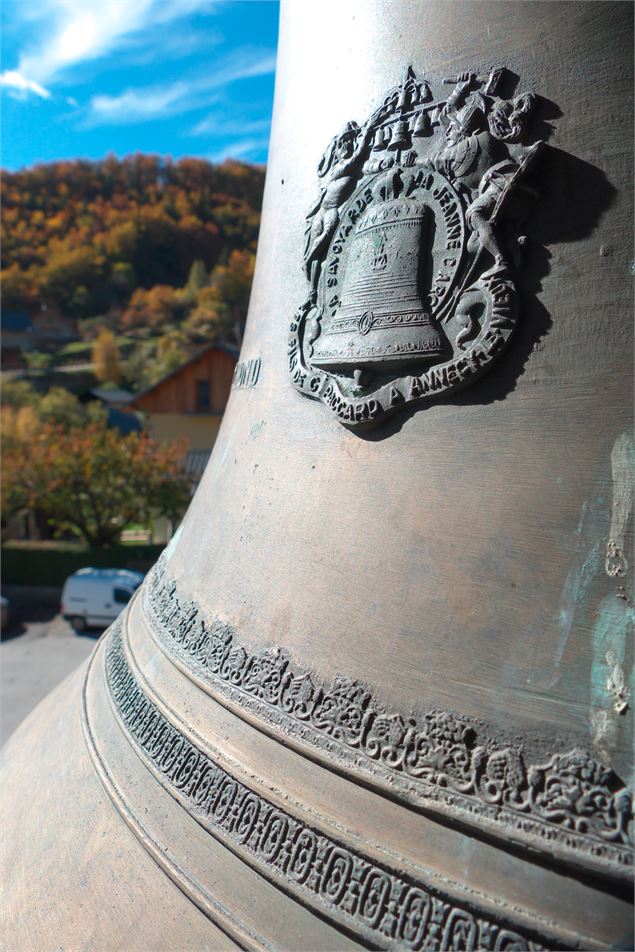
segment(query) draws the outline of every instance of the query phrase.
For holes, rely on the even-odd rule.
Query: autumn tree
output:
[[[20,269],[17,263],[13,263],[9,267],[2,271],[2,302],[5,309],[16,309],[33,306],[37,298],[34,276],[32,271]]]
[[[149,290],[138,288],[133,294],[128,307],[123,314],[121,320],[122,329],[130,333],[149,332],[156,332],[166,328],[174,322],[183,304],[174,288],[168,285],[158,284]]]
[[[153,385],[168,374],[184,363],[188,355],[188,350],[182,334],[177,330],[172,330],[156,339],[139,341],[132,351],[127,361],[126,375],[129,385],[138,390],[143,390]]]
[[[182,325],[183,332],[188,340],[194,344],[217,341],[224,337],[230,323],[228,316],[228,310],[222,298],[218,287],[212,285],[202,289],[196,300],[196,304]]]
[[[43,423],[50,423],[68,430],[73,427],[82,426],[88,421],[90,410],[78,400],[76,396],[66,389],[59,387],[52,387],[49,391],[40,397],[37,406],[37,417]]]
[[[234,250],[230,255],[226,265],[217,265],[213,271],[208,285],[201,289],[196,300],[196,305],[183,324],[183,332],[191,341],[198,342],[217,340],[240,345],[248,307],[255,262],[255,256],[247,251]]]
[[[87,316],[93,303],[92,295],[101,279],[104,259],[89,245],[74,248],[70,240],[66,239],[62,241],[52,241],[46,263],[40,272],[39,281],[41,299],[58,306],[62,312],[79,317]]]
[[[105,426],[107,417],[107,409],[97,402],[83,404],[72,392],[60,387],[53,387],[45,393],[38,393],[28,381],[7,380],[2,386],[2,403],[0,409],[0,439],[4,450],[14,446],[21,447],[22,452],[26,453],[29,445],[36,437],[44,424],[53,424],[67,431],[74,427],[81,427],[90,422],[98,422]]]
[[[5,518],[26,508],[46,513],[50,523],[60,531],[71,531],[82,537],[89,546],[105,547],[117,543],[124,529],[134,523],[147,522],[150,516],[163,515],[177,521],[183,514],[190,498],[190,486],[184,472],[184,444],[159,444],[146,434],[132,433],[125,436],[97,420],[84,427],[65,428],[54,424],[45,424],[32,439],[26,453],[23,446],[13,445],[5,449],[3,458],[2,511]]]
[[[114,334],[109,329],[104,329],[98,334],[92,349],[92,358],[95,375],[100,382],[107,383],[120,383],[122,376],[122,370],[120,352]]]
[[[24,447],[28,445],[40,428],[40,422],[36,411],[32,405],[25,405],[16,407],[8,405],[3,405],[0,410],[0,438],[3,452],[2,461],[3,479],[4,477],[4,462],[8,450],[13,447]]]
[[[10,378],[5,380],[3,378],[0,394],[2,407],[5,408],[9,407],[18,408],[25,406],[34,406],[38,400],[38,394],[29,381],[25,380],[15,380]]]
[[[182,159],[177,162],[150,155],[133,155],[121,160],[111,156],[100,162],[66,161],[38,165],[31,169],[4,173],[0,183],[2,210],[3,289],[5,307],[37,309],[41,303],[56,305],[64,316],[90,318],[115,306],[125,309],[137,287],[149,290],[159,283],[177,289],[186,286],[193,263],[199,260],[208,272],[237,249],[254,253],[259,229],[264,168],[234,161],[216,165],[200,159]]]
[[[37,430],[39,424],[37,412],[38,394],[27,380],[8,380],[2,382],[0,409],[0,439],[4,455],[9,447],[26,443]]]
[[[214,281],[215,286],[219,289],[220,294],[228,309],[228,315],[231,322],[231,329],[238,344],[242,339],[242,333],[247,313],[255,264],[255,255],[245,250],[233,250],[230,255],[227,266],[219,269]]]

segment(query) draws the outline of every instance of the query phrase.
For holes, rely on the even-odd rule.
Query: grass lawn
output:
[[[79,354],[90,353],[93,345],[92,342],[80,341],[74,341],[65,345],[59,349],[58,354],[60,356],[70,356]]]
[[[94,345],[94,341],[74,341],[60,348],[53,356],[53,363],[56,365],[62,365],[68,363],[90,361],[92,357],[92,350]],[[137,341],[127,336],[119,335],[115,339],[123,355],[128,352]]]
[[[7,585],[27,585],[62,586],[67,577],[80,568],[87,567],[132,569],[144,572],[148,570],[157,559],[163,549],[162,545],[131,543],[123,543],[107,549],[91,549],[79,542],[39,541],[16,541],[5,542],[1,550],[1,582]]]

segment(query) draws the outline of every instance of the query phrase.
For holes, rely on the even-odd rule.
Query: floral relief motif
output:
[[[281,694],[281,705],[283,709],[303,720],[309,717],[312,708],[316,690],[309,675],[292,676],[291,682],[287,682],[285,690]]]
[[[282,658],[274,650],[268,654],[263,654],[253,659],[245,679],[245,689],[270,703],[274,703],[279,696],[283,675],[288,663],[286,659]]]
[[[120,722],[148,765],[207,830],[229,845],[263,874],[275,880],[282,875],[286,885],[333,922],[349,928],[376,948],[441,950],[447,948],[492,950],[496,948],[543,949],[534,932],[511,930],[508,924],[457,904],[456,900],[434,888],[391,871],[277,808],[229,774],[183,736],[154,706],[140,687],[128,665],[123,648],[120,623],[114,623],[106,653],[106,679]],[[551,936],[544,938],[550,949],[561,949],[563,945]]]
[[[402,758],[403,744],[406,732],[406,727],[403,719],[399,714],[387,715],[378,714],[372,721],[364,740],[364,749],[366,754],[371,757],[378,757],[384,762],[394,767],[398,766]]]
[[[337,740],[341,740],[352,746],[356,746],[361,732],[365,709],[370,699],[370,693],[356,682],[344,677],[337,677],[330,692],[324,692],[320,700],[313,709],[312,721],[314,725]]]
[[[483,735],[482,727],[455,713],[436,710],[408,717],[386,708],[367,686],[340,675],[329,685],[321,684],[308,672],[300,670],[283,649],[273,647],[253,652],[240,645],[232,628],[218,621],[206,623],[192,602],[181,602],[174,582],[165,582],[163,562],[158,563],[145,586],[145,611],[155,636],[167,652],[179,654],[196,675],[208,681],[217,693],[257,714],[264,722],[327,752],[354,769],[390,786],[391,794],[504,836],[511,828],[515,839],[531,840],[532,845],[584,862],[609,875],[626,876],[632,863],[632,798],[619,776],[579,749],[554,754],[543,763],[530,763],[522,747],[498,745]]]

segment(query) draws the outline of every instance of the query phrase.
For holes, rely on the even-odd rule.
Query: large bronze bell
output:
[[[239,374],[212,458],[181,528],[125,613],[98,644],[92,658],[31,715],[3,752],[5,948],[21,952],[257,949],[632,949],[632,551],[632,360],[630,279],[632,6],[621,3],[489,3],[351,0],[343,3],[288,3],[283,7],[274,122],[256,274]],[[391,150],[385,130],[403,122],[403,142]],[[413,227],[391,227],[402,216],[398,208],[413,211]],[[425,135],[410,134],[424,109]],[[411,334],[420,351],[399,351]]]

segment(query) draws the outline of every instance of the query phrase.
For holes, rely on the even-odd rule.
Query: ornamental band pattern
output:
[[[119,625],[112,631],[106,657],[106,680],[120,720],[151,767],[206,829],[256,864],[261,872],[276,881],[281,880],[297,897],[312,902],[337,923],[382,948],[490,950],[540,950],[543,945],[443,895],[439,891],[395,873],[335,841],[279,809],[231,776],[191,743],[156,708],[140,688],[125,659]],[[551,938],[548,947],[554,949],[563,947]]]
[[[262,726],[285,734],[322,752],[325,765],[337,758],[337,768],[364,775],[403,800],[512,842],[530,844],[570,863],[628,880],[632,863],[632,797],[619,777],[580,748],[555,753],[540,763],[531,763],[521,747],[497,745],[483,736],[482,727],[463,716],[437,709],[413,717],[387,708],[365,684],[340,676],[331,684],[319,685],[317,677],[299,668],[282,648],[274,647],[251,652],[240,644],[232,628],[217,621],[210,624],[203,620],[197,603],[179,599],[175,581],[165,582],[164,562],[160,559],[144,586],[144,611],[153,632],[166,654],[176,656],[223,700],[259,718]]]

